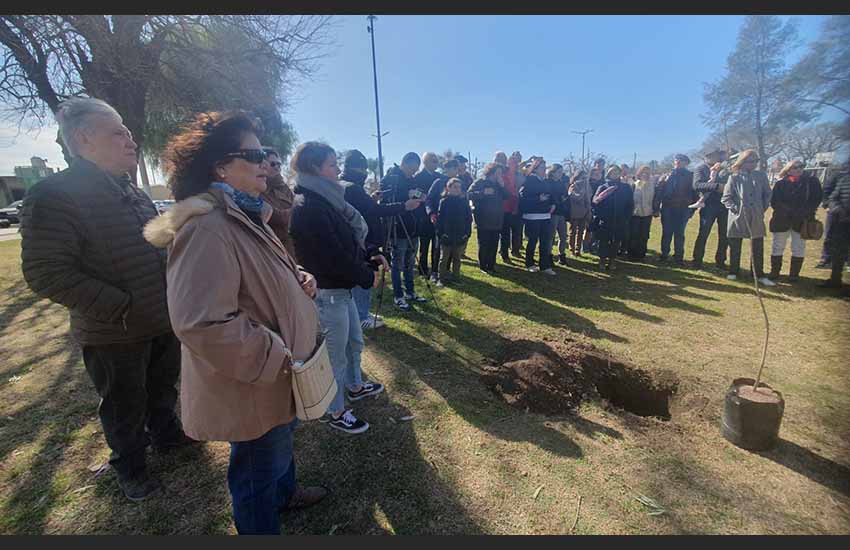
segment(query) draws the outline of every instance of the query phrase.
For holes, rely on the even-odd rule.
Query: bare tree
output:
[[[840,148],[844,140],[840,134],[840,126],[832,123],[824,123],[800,128],[789,135],[786,141],[786,156],[802,160],[807,166],[814,160],[817,153],[828,152],[833,152]]]
[[[710,110],[703,116],[703,120],[709,127],[730,133],[751,134],[763,169],[769,157],[768,143],[776,140],[775,136],[811,119],[811,113],[803,110],[795,99],[800,95],[795,88],[783,85],[789,72],[785,65],[786,54],[797,44],[797,23],[793,20],[784,22],[776,15],[754,15],[747,17],[740,29],[735,50],[727,58],[726,74],[719,80],[706,86],[704,96]]]
[[[103,99],[115,107],[140,146],[139,152],[146,150],[146,137],[185,119],[188,112],[200,106],[220,108],[221,98],[236,89],[251,89],[258,82],[244,81],[245,67],[254,67],[277,80],[270,93],[268,89],[255,93],[241,93],[239,97],[250,100],[261,96],[265,100],[246,106],[268,111],[283,104],[287,87],[296,77],[313,75],[328,40],[331,18],[323,16],[200,15],[196,16],[158,15],[1,15],[0,20],[0,39],[4,60],[0,68],[0,115],[21,125],[41,127],[64,99],[74,96],[89,96]],[[163,116],[159,118],[149,116],[151,106]],[[217,39],[238,37],[238,42]]]

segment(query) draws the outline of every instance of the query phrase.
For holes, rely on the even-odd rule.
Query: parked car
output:
[[[18,200],[4,208],[0,209],[0,225],[4,227],[8,227],[12,224],[20,224],[20,210],[23,200]]]
[[[175,200],[154,200],[154,204],[159,214],[163,214],[175,204]]]

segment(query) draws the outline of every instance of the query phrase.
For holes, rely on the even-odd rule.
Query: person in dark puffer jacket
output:
[[[458,178],[452,178],[446,184],[440,204],[436,221],[436,229],[442,251],[437,286],[459,281],[460,277],[461,260],[471,233],[472,215],[468,200],[464,195],[462,190],[463,182]],[[451,278],[448,271],[452,273]]]
[[[383,392],[383,385],[362,380],[361,355],[364,345],[362,329],[351,289],[358,285],[364,288],[376,288],[380,280],[379,267],[388,267],[384,258],[376,247],[367,245],[368,224],[358,211],[344,199],[344,189],[338,180],[339,170],[335,151],[328,145],[317,142],[306,142],[299,146],[292,158],[291,168],[295,175],[295,198],[290,229],[299,263],[316,278],[318,290],[315,298],[321,324],[326,333],[327,348],[338,390],[328,409],[328,426],[353,435],[367,431],[369,424],[354,416],[352,410],[345,408],[346,397],[351,402]]]
[[[424,277],[428,277],[436,283],[439,246],[435,241],[435,231],[433,223],[427,209],[427,204],[415,210],[417,220],[419,239],[419,272]],[[422,169],[414,178],[414,183],[423,196],[427,197],[434,183],[440,178],[440,174],[436,171],[440,161],[434,152],[427,152],[422,155]]]
[[[599,241],[599,268],[609,270],[615,267],[615,258],[622,242],[628,236],[627,228],[630,223],[634,208],[633,190],[630,185],[620,180],[621,168],[614,164],[608,169],[606,183],[599,187],[592,201],[594,216],[594,231]]]
[[[791,281],[797,281],[804,261],[806,245],[800,234],[803,223],[807,220],[813,220],[823,195],[822,187],[816,176],[803,174],[803,163],[799,161],[790,161],[778,174],[780,179],[773,186],[770,203],[773,211],[769,225],[769,229],[772,234],[771,268],[770,279],[775,282],[779,277],[781,271],[784,249],[790,236],[792,252],[789,277]]]
[[[831,191],[824,198],[824,203],[828,209],[829,214],[833,219],[832,233],[830,242],[831,270],[831,278],[818,285],[825,288],[842,288],[842,272],[848,259],[848,251],[850,251],[850,159],[848,159],[843,170],[834,176],[825,187]]]
[[[156,447],[163,449],[188,443],[174,409],[177,398],[176,384],[180,370],[180,345],[171,328],[167,304],[165,271],[166,253],[147,242],[142,233],[144,225],[159,214],[151,200],[133,184],[128,173],[136,170],[136,145],[117,111],[100,99],[78,98],[63,102],[57,113],[61,136],[73,158],[71,167],[32,186],[23,202],[21,226],[22,268],[25,280],[34,293],[69,309],[72,336],[82,346],[84,365],[101,398],[99,413],[105,437],[112,451],[110,461],[124,494],[133,501],[144,499],[161,486],[147,473],[145,451],[150,435]]]
[[[484,273],[491,274],[495,273],[496,258],[504,216],[503,201],[509,196],[504,187],[502,176],[504,168],[501,164],[491,163],[485,167],[483,174],[484,178],[476,181],[470,186],[467,195],[474,206],[473,213],[477,228],[479,252],[479,267]]]
[[[368,232],[366,238],[367,247],[378,249],[386,256],[383,251],[387,238],[385,219],[390,219],[407,211],[414,210],[420,206],[421,201],[416,199],[409,199],[403,202],[379,204],[376,200],[369,196],[364,188],[367,175],[368,163],[366,158],[359,150],[350,150],[346,155],[344,162],[344,171],[341,177],[341,183],[345,189],[344,199],[350,204],[364,217],[368,226]],[[371,298],[371,288],[367,289],[360,286],[353,286],[352,293],[357,307],[362,329],[378,328],[384,324],[380,317],[369,314]]]
[[[569,184],[569,178],[565,177],[563,166],[556,163],[550,166],[547,171],[547,180],[551,187],[551,194],[555,209],[552,214],[549,230],[549,235],[550,242],[554,243],[554,237],[557,233],[558,238],[559,262],[562,265],[566,265],[567,233],[567,227],[566,223],[570,216],[570,200],[567,192]]]
[[[551,186],[544,179],[546,167],[545,162],[541,157],[531,157],[528,162],[526,179],[519,191],[519,208],[525,224],[525,230],[528,241],[526,248],[525,264],[528,272],[536,272],[541,271],[549,275],[556,275],[552,269],[551,244],[548,231],[552,213],[555,208],[551,195]],[[534,262],[534,252],[539,242],[539,249],[540,263],[539,268]]]

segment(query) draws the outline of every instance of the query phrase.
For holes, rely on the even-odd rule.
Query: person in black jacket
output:
[[[594,216],[594,220],[592,224],[599,240],[599,268],[609,270],[614,268],[615,259],[621,242],[627,237],[627,230],[634,208],[633,190],[629,184],[620,181],[621,169],[615,164],[608,169],[606,182],[599,187],[592,201]]]
[[[418,237],[415,210],[394,216],[388,226],[388,243],[392,263],[391,271],[395,306],[402,311],[410,311],[410,301],[424,304],[427,300],[415,292],[414,274],[415,262],[419,242]],[[425,200],[425,194],[416,187],[413,177],[420,165],[420,158],[415,152],[409,152],[403,157],[401,165],[396,165],[391,168],[381,182],[380,188],[382,204],[405,202],[412,198]],[[404,289],[402,289],[402,274],[404,278]]]
[[[418,208],[422,201],[418,199],[409,199],[404,202],[380,204],[365,191],[364,186],[366,180],[368,165],[366,157],[359,150],[351,150],[346,154],[341,182],[345,189],[344,199],[350,204],[364,217],[368,226],[368,232],[366,238],[367,247],[383,250],[387,236],[384,220]],[[371,295],[371,288],[365,289],[360,286],[354,286],[352,292],[358,311],[362,329],[378,328],[384,324],[381,318],[369,314]]]
[[[555,209],[555,205],[552,199],[550,184],[544,181],[546,167],[545,162],[541,157],[531,157],[528,162],[526,178],[519,191],[519,209],[525,224],[525,230],[528,241],[526,248],[525,264],[528,272],[536,272],[541,271],[549,275],[555,275],[552,265],[551,250],[551,241],[549,237],[549,226],[551,222],[551,214]],[[539,241],[539,248],[540,263],[539,268],[534,262],[534,253]]]
[[[832,218],[832,232],[830,244],[831,268],[831,277],[818,285],[825,288],[842,288],[842,273],[850,251],[850,160],[849,158],[843,170],[830,179],[825,189],[829,189],[829,194],[824,196],[824,204]]]
[[[295,198],[290,226],[297,257],[303,268],[314,275],[318,288],[316,298],[320,321],[325,333],[329,357],[337,384],[337,393],[329,407],[328,426],[352,434],[365,432],[370,425],[355,417],[350,409],[345,409],[345,398],[354,401],[383,392],[383,385],[362,380],[360,363],[364,341],[358,313],[351,290],[355,285],[366,289],[377,287],[380,280],[380,268],[388,268],[387,263],[376,246],[367,244],[368,224],[359,212],[345,200],[343,187],[338,180],[339,170],[335,151],[328,145],[317,142],[306,142],[299,146],[292,158],[291,167],[295,175]]]
[[[467,193],[468,198],[474,205],[474,217],[477,229],[479,253],[479,266],[482,272],[489,274],[494,274],[497,253],[504,216],[503,201],[509,196],[504,187],[503,178],[504,167],[500,164],[490,163],[484,169],[483,178],[476,181],[470,187]]]
[[[662,178],[656,191],[656,199],[660,204],[662,230],[660,262],[663,263],[668,261],[672,240],[674,245],[674,260],[677,266],[684,266],[685,230],[688,222],[694,211],[688,207],[699,199],[693,184],[694,176],[692,172],[686,169],[691,160],[684,154],[676,154],[673,163],[674,169],[666,178]]]
[[[34,185],[25,196],[21,214],[21,252],[23,276],[31,290],[38,296],[63,305],[69,310],[71,335],[82,348],[84,365],[101,399],[98,411],[106,440],[111,450],[110,464],[127,499],[140,501],[162,486],[147,472],[145,450],[151,441],[160,450],[190,443],[174,410],[178,395],[176,385],[180,371],[180,344],[171,327],[166,296],[166,253],[144,240],[143,226],[158,215],[152,200],[133,184],[128,173],[137,171],[136,144],[116,110],[101,100],[79,97],[62,103],[56,114],[62,138],[73,159],[69,168]]]
[[[605,163],[604,159],[597,159],[593,167],[590,172],[588,182],[592,198],[595,195],[599,187],[605,183],[605,176],[604,167]],[[589,224],[585,236],[584,243],[582,247],[585,253],[598,253],[598,239]]]
[[[775,282],[779,277],[781,270],[784,250],[790,236],[792,252],[789,277],[792,282],[798,280],[805,256],[805,243],[800,234],[804,221],[814,220],[817,209],[821,202],[823,193],[821,185],[816,176],[803,174],[804,164],[800,161],[789,161],[778,174],[780,179],[774,184],[770,201],[772,212],[769,229],[772,234],[771,269],[769,278]]]
[[[570,202],[567,191],[569,184],[569,178],[565,177],[563,166],[556,163],[550,166],[547,170],[547,181],[551,187],[551,194],[555,209],[552,214],[549,230],[549,239],[554,245],[554,237],[557,232],[558,239],[559,261],[560,265],[566,265],[566,252],[568,239],[566,221],[570,216]]]
[[[453,158],[458,161],[459,165],[458,173],[458,177],[463,183],[462,189],[465,195],[467,193],[469,188],[473,184],[473,179],[472,175],[468,171],[468,160],[463,155],[457,154]]]
[[[442,251],[437,286],[460,281],[461,260],[471,233],[472,215],[468,200],[462,190],[462,181],[458,178],[451,178],[443,191],[443,197],[440,201],[436,221],[436,229]]]
[[[700,210],[699,231],[693,250],[693,259],[692,266],[696,269],[701,269],[707,241],[715,222],[717,226],[718,243],[715,255],[715,264],[718,269],[724,270],[729,246],[727,236],[728,211],[720,201],[725,183],[728,179],[728,172],[723,168],[712,177],[711,167],[726,162],[726,151],[716,150],[705,155],[704,162],[693,171],[693,188],[702,195],[703,206]]]
[[[435,234],[433,223],[427,209],[427,200],[426,204],[414,211],[417,220],[419,239],[419,272],[424,277],[431,277],[432,283],[436,281],[438,264],[437,253],[439,246],[434,242]],[[422,157],[422,170],[414,178],[415,185],[426,198],[433,185],[440,175],[437,171],[439,160],[434,152],[426,152]]]

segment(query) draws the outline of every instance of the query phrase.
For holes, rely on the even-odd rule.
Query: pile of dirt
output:
[[[482,366],[482,376],[486,385],[507,403],[520,409],[548,415],[560,415],[573,412],[585,398],[604,398],[616,406],[641,416],[649,416],[670,419],[669,403],[678,386],[678,380],[674,373],[667,371],[648,372],[583,343],[567,339],[563,341],[541,341],[519,340],[508,345],[497,362]]]

